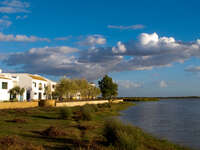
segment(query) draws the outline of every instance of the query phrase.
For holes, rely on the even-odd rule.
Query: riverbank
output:
[[[145,133],[140,129],[133,126],[124,124],[119,121],[107,119],[110,117],[119,115],[119,112],[133,105],[133,103],[125,102],[126,103],[113,104],[86,105],[82,107],[74,107],[70,108],[66,107],[58,108],[33,108],[27,109],[5,110],[0,111],[0,150],[24,150],[28,148],[32,150],[61,150],[65,149],[70,150],[74,149],[91,150],[130,150],[134,149],[143,150],[187,150],[187,149],[177,145],[172,144],[166,141],[157,139],[148,134]]]
[[[158,101],[161,99],[154,97],[123,97],[120,99],[123,99],[125,101],[134,101],[132,102],[136,101],[134,102],[141,101]]]

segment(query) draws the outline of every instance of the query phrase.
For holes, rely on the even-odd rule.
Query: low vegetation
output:
[[[67,107],[64,107],[60,109],[60,118],[63,119],[70,119],[72,115],[72,113],[71,108]]]
[[[57,137],[67,135],[65,133],[61,128],[53,126],[51,126],[49,127],[43,131],[42,130],[41,135],[54,138],[55,137]]]
[[[120,98],[123,99],[125,101],[159,101],[159,98],[153,97],[124,97]]]
[[[103,134],[106,139],[107,144],[110,146],[114,147],[114,149],[119,150],[187,150],[187,148],[184,148],[180,146],[173,144],[165,140],[160,140],[155,138],[150,135],[145,133],[139,128],[133,126],[129,124],[125,124],[118,120],[114,119],[109,119],[111,120],[107,120],[104,125]]]
[[[80,118],[81,120],[90,121],[93,119],[93,115],[95,111],[95,107],[91,105],[86,105],[80,108]]]
[[[188,149],[171,143],[167,141],[157,139],[148,134],[144,133],[142,130],[131,125],[125,124],[117,120],[113,119],[113,116],[119,115],[119,111],[133,105],[133,103],[125,102],[126,103],[114,104],[110,104],[86,105],[82,107],[64,108],[35,108],[27,109],[5,110],[0,110],[0,150],[188,150]]]
[[[41,146],[39,146],[33,145],[33,144],[23,140],[16,136],[7,136],[0,138],[0,149],[3,150],[43,150],[45,149]]]

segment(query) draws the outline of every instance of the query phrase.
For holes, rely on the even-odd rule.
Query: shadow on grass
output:
[[[95,139],[92,143],[86,140],[78,138],[70,138],[65,136],[59,137],[53,137],[45,136],[41,135],[41,131],[31,131],[34,135],[21,134],[21,136],[22,136],[26,138],[30,138],[38,140],[38,139],[46,141],[45,142],[43,145],[44,148],[48,150],[65,150],[80,149],[89,149],[87,148],[92,146],[96,147],[101,147],[106,145],[106,143],[100,139]],[[50,144],[45,144],[47,143],[52,143]],[[96,149],[95,147],[94,150]]]
[[[5,122],[16,123],[27,123],[27,120],[25,119],[20,118],[16,118],[16,119],[9,120],[5,120]]]
[[[39,134],[42,132],[36,131],[31,132],[36,134],[38,135],[32,135],[22,134],[20,135],[26,138],[30,138],[38,140],[38,139],[43,140],[47,143],[55,143],[55,145],[53,144],[48,144],[50,145],[45,144],[42,146],[48,150],[66,150],[70,149],[69,150],[76,145],[80,146],[80,140],[77,140],[64,137],[53,137],[43,136]]]
[[[33,117],[33,118],[46,119],[52,119],[50,120],[60,119],[58,117],[46,116],[35,115],[31,117]]]

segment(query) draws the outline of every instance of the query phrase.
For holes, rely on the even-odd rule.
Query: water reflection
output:
[[[147,132],[151,133],[159,137],[167,139],[174,142],[198,149],[200,149],[200,100],[191,100],[164,100],[157,102],[140,102],[135,106],[123,111],[123,115],[120,118],[125,121],[127,121],[143,129]]]

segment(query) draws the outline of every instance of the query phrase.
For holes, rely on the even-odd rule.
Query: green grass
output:
[[[70,119],[72,117],[72,113],[71,108],[68,107],[64,107],[60,109],[60,118],[63,119]]]
[[[0,150],[8,149],[17,150],[62,150],[64,149],[69,150],[126,150],[132,149],[139,150],[187,150],[187,149],[164,140],[160,140],[155,138],[150,135],[145,133],[140,129],[130,125],[127,125],[119,121],[111,119],[114,116],[119,115],[119,111],[127,108],[133,105],[133,103],[126,102],[126,103],[115,104],[107,105],[109,104],[95,105],[87,105],[83,107],[63,108],[33,108],[29,109],[7,110],[0,110]],[[91,118],[87,116],[89,111],[92,116]],[[86,112],[85,116],[82,115]]]

